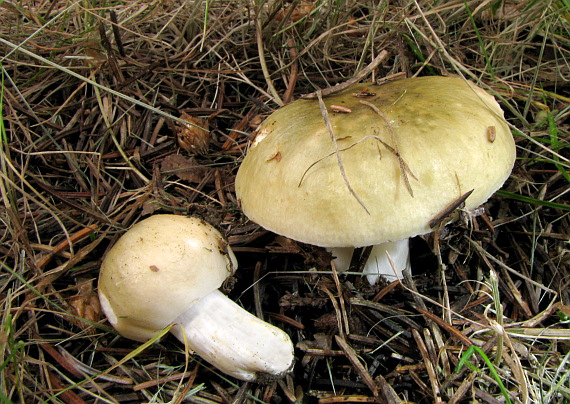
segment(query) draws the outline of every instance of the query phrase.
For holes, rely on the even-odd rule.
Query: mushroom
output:
[[[113,327],[123,336],[137,341],[144,342],[156,335],[159,331],[172,324],[171,332],[201,357],[224,373],[245,381],[262,381],[283,376],[293,367],[293,345],[288,335],[278,328],[265,322],[246,311],[218,290],[224,281],[233,274],[237,267],[236,259],[230,247],[217,230],[202,220],[195,218],[164,214],[152,216],[136,224],[122,236],[108,252],[102,263],[99,279],[99,296],[102,308]]]
[[[321,111],[319,99],[300,99],[274,112],[261,125],[237,173],[236,192],[241,207],[246,216],[266,229],[304,243],[330,248],[334,255],[348,255],[356,247],[375,246],[364,271],[372,285],[382,275],[401,277],[401,270],[409,267],[408,238],[431,232],[433,224],[443,212],[463,197],[464,209],[473,209],[487,200],[508,178],[515,161],[515,143],[500,107],[492,96],[472,83],[459,77],[422,77],[399,80],[382,84],[356,84],[347,89],[322,98],[327,113]]]

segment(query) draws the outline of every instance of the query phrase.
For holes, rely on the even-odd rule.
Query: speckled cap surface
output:
[[[382,85],[358,84],[346,90],[323,98],[333,131],[347,180],[354,193],[350,191],[342,174],[330,133],[325,125],[317,99],[300,99],[276,111],[263,122],[239,169],[236,180],[236,193],[242,209],[251,220],[274,232],[299,241],[326,247],[358,247],[396,240],[430,232],[429,222],[459,197],[473,190],[465,202],[466,209],[475,208],[487,200],[508,178],[515,161],[515,143],[500,107],[492,96],[472,83],[457,77],[421,77],[390,82]]]
[[[102,264],[99,277],[99,295],[102,307],[109,320],[119,333],[128,338],[139,341],[145,341],[170,324],[196,301],[220,287],[226,278],[233,274],[237,267],[235,256],[219,232],[207,223],[197,218],[165,214],[152,216],[137,223],[121,236],[114,246],[109,250]]]

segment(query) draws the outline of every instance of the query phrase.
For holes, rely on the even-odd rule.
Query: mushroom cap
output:
[[[300,99],[276,111],[263,122],[237,173],[236,191],[242,210],[252,220],[269,230],[299,241],[325,247],[358,247],[402,239],[430,232],[429,222],[465,193],[474,190],[465,202],[465,208],[471,209],[485,202],[508,178],[515,161],[515,143],[500,107],[492,96],[470,82],[458,77],[423,77],[399,80],[381,85],[357,84],[343,91],[323,98],[333,130],[346,177],[355,194],[350,192],[341,172],[334,145],[322,116],[317,99]],[[336,106],[349,108],[351,112],[343,113]]]
[[[170,324],[196,301],[220,287],[226,278],[233,274],[237,267],[236,259],[227,243],[216,229],[200,219],[175,215],[164,214],[152,216],[136,224],[118,239],[115,245],[109,250],[102,263],[99,279],[99,296],[103,310],[111,323],[119,333],[128,338],[142,342],[152,338],[154,334]]]

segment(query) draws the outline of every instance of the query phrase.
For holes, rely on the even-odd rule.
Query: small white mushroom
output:
[[[265,322],[246,311],[218,290],[226,278],[232,275],[237,267],[236,259],[229,246],[217,230],[202,220],[175,215],[155,215],[138,223],[125,233],[109,251],[102,263],[99,280],[99,295],[102,308],[109,321],[121,335],[134,340],[144,342],[169,325],[175,324],[171,330],[176,337],[209,363],[228,375],[247,381],[263,380],[281,377],[291,370],[293,363],[293,345],[288,335],[278,328]]]

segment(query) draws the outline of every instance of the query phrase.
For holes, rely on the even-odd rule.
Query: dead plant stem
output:
[[[328,130],[330,136],[333,143],[338,164],[340,171],[346,186],[351,194],[363,208],[366,212],[366,213],[370,215],[369,211],[363,202],[360,198],[356,193],[350,184],[341,158],[339,148],[337,143],[335,134],[329,119],[328,112],[327,108],[323,100],[321,90],[317,90],[317,96],[322,117],[325,124]]]

